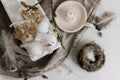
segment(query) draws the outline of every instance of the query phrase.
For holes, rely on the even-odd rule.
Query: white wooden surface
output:
[[[102,5],[105,10],[110,11],[111,11],[115,12],[116,16],[117,16],[115,20],[110,24],[108,28],[103,30],[103,37],[101,38],[97,36],[97,31],[93,29],[89,29],[89,30],[85,35],[80,42],[81,46],[86,43],[93,40],[95,41],[102,46],[105,52],[106,58],[106,60],[105,65],[98,71],[89,73],[79,67],[77,63],[75,58],[76,54],[73,54],[69,55],[69,56],[61,66],[54,70],[50,72],[44,74],[48,76],[48,80],[120,80],[120,57],[120,35],[119,37],[120,31],[120,0],[102,0]],[[20,79],[12,78],[4,76],[0,76],[0,80],[22,80],[24,79]],[[43,79],[43,78],[39,76],[29,79],[30,80],[45,80],[47,79]],[[68,65],[67,66],[67,70],[66,67],[64,64]],[[102,11],[101,7],[99,11]]]

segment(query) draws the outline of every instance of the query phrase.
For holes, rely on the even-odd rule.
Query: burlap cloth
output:
[[[62,45],[64,46],[60,48],[53,53],[53,54],[45,56],[45,57],[35,62],[32,62],[29,57],[29,56],[22,54],[20,47],[19,49],[19,44],[15,43],[14,39],[9,35],[11,34],[12,36],[11,30],[13,29],[8,28],[11,23],[8,17],[3,8],[2,4],[0,2],[0,29],[4,29],[4,31],[1,31],[1,34],[5,33],[4,34],[3,36],[0,36],[0,69],[0,73],[1,75],[5,75],[15,77],[25,77],[25,75],[29,76],[30,77],[36,76],[53,69],[59,66],[67,57],[76,46],[76,45],[80,40],[81,38],[88,29],[89,28],[85,27],[81,30],[75,33],[69,34],[71,33],[66,33],[60,30],[59,31],[59,35],[62,40]],[[103,28],[98,28],[101,26],[96,24],[106,18],[99,18],[102,16],[97,16],[95,15],[98,4],[99,6],[100,0],[76,0],[80,2],[81,2],[86,9],[88,14],[88,22],[94,23],[95,24],[97,29],[100,30]],[[54,21],[53,17],[55,16],[54,12],[57,7],[61,2],[66,1],[64,0],[42,0],[41,5],[44,10],[46,13],[50,21],[53,25],[54,26],[56,26],[54,22]],[[10,61],[9,57],[4,55],[6,51],[6,45],[4,44],[6,40],[2,40],[7,38],[9,43],[11,41],[11,44],[13,45],[11,49],[14,49],[13,57],[15,57],[12,59],[15,65],[17,66],[18,70],[19,71],[11,72],[10,72],[6,70],[9,66],[13,64],[12,61]],[[104,27],[105,26],[106,26],[111,19],[106,23],[107,22],[102,23]],[[106,19],[107,18],[111,16],[112,15],[107,15]],[[12,46],[10,44],[8,43],[8,46]],[[4,35],[8,35],[9,36],[4,36]],[[9,58],[6,58],[7,57]]]

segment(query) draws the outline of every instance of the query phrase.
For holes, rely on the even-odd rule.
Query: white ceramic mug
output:
[[[87,21],[88,16],[87,15],[87,11],[86,10],[80,2],[76,1],[66,1],[62,3],[61,3],[57,8],[55,12],[56,15],[55,20],[56,23],[60,29],[66,32],[67,32],[71,33],[76,32],[80,30],[85,26],[94,28],[94,25],[88,22]]]

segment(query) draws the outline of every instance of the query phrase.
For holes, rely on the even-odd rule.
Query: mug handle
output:
[[[87,22],[85,24],[86,27],[91,28],[95,28],[95,25],[91,23]]]

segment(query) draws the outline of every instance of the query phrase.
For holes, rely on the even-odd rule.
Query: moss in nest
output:
[[[15,27],[14,31],[15,37],[15,38],[20,40],[25,41],[28,39],[33,40],[35,38],[36,32],[37,31],[36,28],[36,24],[31,22],[29,23],[25,23]]]
[[[33,10],[29,11],[23,10],[21,13],[21,15],[25,21],[21,23],[21,22],[15,25],[14,26],[14,32],[15,38],[23,41],[30,41],[34,40],[35,37],[37,32],[37,28],[39,24],[44,18],[45,16],[44,15],[40,15],[39,11],[31,11]]]

